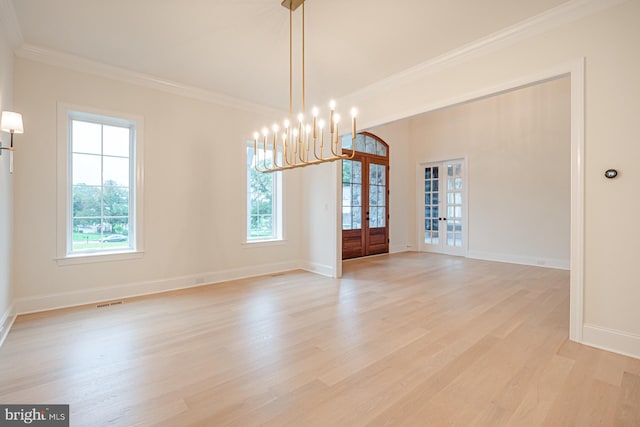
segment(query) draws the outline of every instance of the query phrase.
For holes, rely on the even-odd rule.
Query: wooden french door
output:
[[[346,259],[389,252],[389,208],[388,204],[389,194],[389,171],[388,146],[378,138],[368,133],[357,134],[356,143],[357,153],[353,160],[343,160],[342,189],[342,258]],[[349,149],[344,153],[350,153]]]
[[[421,165],[419,176],[420,200],[423,226],[419,238],[421,250],[462,256],[466,255],[466,188],[464,159],[457,159],[449,161]]]

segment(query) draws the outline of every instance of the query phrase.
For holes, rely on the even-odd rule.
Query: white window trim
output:
[[[141,258],[144,251],[144,240],[143,236],[144,224],[144,121],[143,117],[126,113],[107,111],[90,107],[58,102],[57,107],[57,212],[56,221],[57,227],[56,260],[59,266],[100,262],[105,262]],[[70,253],[69,231],[70,221],[69,211],[71,198],[70,187],[70,125],[70,114],[81,117],[82,113],[114,118],[114,123],[125,121],[135,123],[135,141],[133,167],[135,174],[135,182],[133,212],[130,216],[135,220],[134,231],[135,249],[128,248],[105,251]]]
[[[247,152],[247,148],[253,149],[254,146],[252,141],[248,141],[243,148],[244,174],[244,189],[245,193],[244,214],[244,240],[241,245],[244,247],[251,247],[274,246],[286,243],[284,228],[285,221],[283,208],[284,189],[284,181],[282,172],[274,172],[276,190],[276,194],[274,195],[276,212],[274,221],[276,229],[275,237],[261,238],[249,238],[249,212],[250,200],[248,186]]]

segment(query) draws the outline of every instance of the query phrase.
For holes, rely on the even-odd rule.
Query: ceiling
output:
[[[288,11],[275,0],[12,0],[25,43],[52,49],[161,78],[284,110],[288,110],[288,42],[289,20]],[[325,103],[330,97],[341,97],[379,80],[522,21],[568,1],[565,0],[406,0],[306,0],[306,78],[308,103]],[[294,15],[294,37],[299,35],[300,8]],[[299,64],[299,50],[296,49],[295,65]]]

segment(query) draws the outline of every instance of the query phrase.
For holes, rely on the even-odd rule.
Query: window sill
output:
[[[263,247],[278,246],[286,244],[288,240],[282,239],[271,239],[269,240],[257,240],[247,241],[241,244],[244,248],[258,248]]]
[[[143,257],[144,251],[127,251],[125,252],[111,252],[103,253],[77,254],[69,255],[65,257],[56,259],[58,266],[63,266],[94,263],[111,262],[135,259],[139,259]]]

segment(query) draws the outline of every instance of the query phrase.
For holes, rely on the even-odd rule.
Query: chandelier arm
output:
[[[299,137],[298,143],[299,147],[298,148],[298,156],[302,164],[303,163],[305,162],[304,157],[304,142],[301,136]]]
[[[273,164],[277,167],[278,167],[277,160],[277,139],[275,135],[274,134],[273,145]]]
[[[318,156],[317,149],[317,138],[314,138],[314,151],[313,149],[314,156],[316,160],[322,160],[322,150]]]
[[[334,156],[339,156],[342,154],[339,154],[337,149],[339,138],[339,137],[336,133],[335,138],[334,140],[332,135],[331,147],[331,151]]]
[[[254,159],[253,164],[254,164],[254,168],[257,172],[264,173],[267,171],[265,170],[261,170],[258,166],[259,159],[258,158],[258,153],[257,140],[254,140],[254,152],[253,150],[254,155]]]
[[[324,163],[327,163],[339,160],[350,159],[349,155],[339,155],[341,156],[336,156],[328,158],[321,160],[310,161],[305,163],[298,163],[287,166],[269,168],[265,170],[259,171],[263,173],[268,173],[286,170]]]

